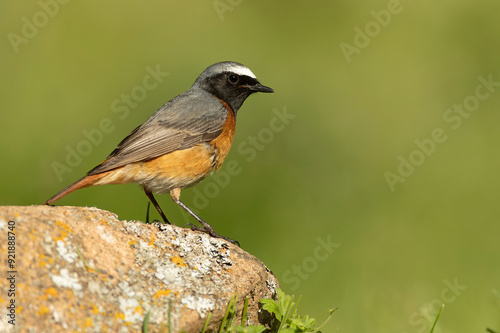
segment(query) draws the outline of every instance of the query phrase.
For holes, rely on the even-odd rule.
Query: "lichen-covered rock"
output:
[[[15,260],[9,268],[6,260],[2,264],[2,272],[13,271],[15,293],[13,297],[8,296],[12,281],[4,278],[0,279],[0,307],[6,309],[15,300],[15,327],[4,318],[0,323],[0,331],[61,332],[83,331],[88,332],[139,332],[146,315],[150,311],[149,332],[177,332],[200,332],[205,322],[207,314],[212,313],[208,331],[218,329],[230,298],[237,292],[238,298],[237,311],[241,314],[244,298],[249,297],[248,323],[257,324],[259,320],[258,300],[262,298],[274,297],[278,282],[272,273],[258,259],[239,248],[223,240],[213,238],[203,233],[165,224],[146,224],[136,221],[119,221],[115,214],[94,208],[37,206],[2,206],[0,210],[0,230],[5,240],[9,230],[15,234],[15,248],[9,247],[8,242],[0,241],[2,259],[12,249],[15,253]]]

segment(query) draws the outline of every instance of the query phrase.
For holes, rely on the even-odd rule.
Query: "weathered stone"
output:
[[[15,277],[16,331],[45,332],[139,332],[146,315],[150,311],[149,332],[170,331],[201,332],[208,313],[212,312],[208,332],[218,329],[230,298],[237,292],[238,297],[237,310],[241,315],[244,298],[249,297],[248,324],[259,324],[259,299],[273,297],[279,282],[261,261],[238,247],[200,232],[165,224],[147,224],[136,221],[120,221],[115,214],[95,208],[55,206],[2,206],[0,210],[0,229],[3,239],[0,243],[0,252],[5,260],[8,249],[7,234],[10,221],[15,221]],[[8,295],[10,282],[3,277],[0,281],[0,307],[5,310],[11,299]],[[9,331],[15,328],[4,319],[0,321],[0,332]],[[4,274],[8,269],[6,261],[2,260]]]

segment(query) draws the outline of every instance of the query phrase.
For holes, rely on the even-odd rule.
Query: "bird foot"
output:
[[[213,228],[204,227],[200,227],[190,223],[186,223],[183,227],[189,226],[191,230],[196,231],[198,231],[206,233],[215,238],[218,238],[223,239],[227,241],[240,247],[240,243],[237,241],[224,236],[222,236],[216,233]]]

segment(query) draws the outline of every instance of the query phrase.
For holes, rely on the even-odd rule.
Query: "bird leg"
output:
[[[154,199],[153,193],[145,188],[144,189],[144,190],[146,194],[160,215],[163,219],[166,224],[170,224],[170,223],[163,212],[155,198]]]
[[[192,224],[188,223],[192,230],[201,231],[207,233],[213,237],[223,239],[231,243],[239,246],[239,242],[226,237],[220,235],[216,233],[212,226],[206,222],[197,215],[188,207],[184,203],[180,201],[180,194],[181,188],[176,188],[172,190],[171,189],[170,194],[174,202],[180,206],[196,219],[203,227],[203,228],[196,226]]]

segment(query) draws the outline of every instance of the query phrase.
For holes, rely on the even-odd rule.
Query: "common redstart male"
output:
[[[98,185],[135,183],[143,186],[145,192],[165,222],[169,222],[153,195],[169,192],[173,200],[201,223],[203,229],[190,224],[192,229],[204,231],[214,237],[233,241],[216,233],[212,227],[197,215],[180,200],[180,193],[182,189],[195,185],[211,173],[219,169],[230,149],[235,131],[235,124],[237,112],[248,96],[256,92],[273,93],[272,89],[261,84],[249,68],[237,62],[220,62],[206,68],[189,90],[177,96],[158,109],[147,121],[132,131],[103,162],[88,172],[86,176],[65,188],[44,203],[49,205],[77,189]]]

